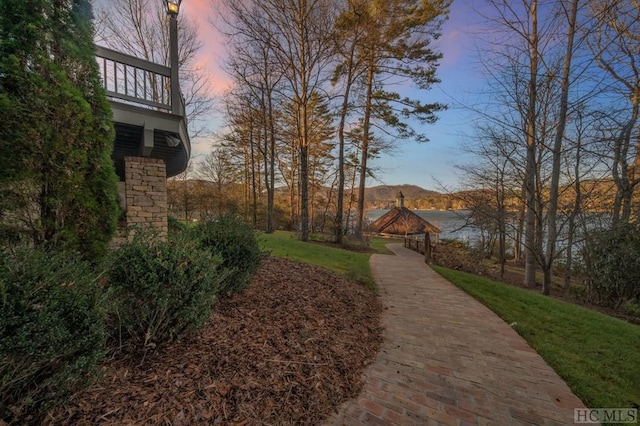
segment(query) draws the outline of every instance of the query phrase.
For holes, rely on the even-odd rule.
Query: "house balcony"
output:
[[[163,160],[166,165],[167,178],[174,176],[186,170],[191,150],[187,126],[184,100],[180,92],[178,81],[172,81],[171,68],[106,48],[97,46],[96,57],[98,62],[105,90],[113,112],[113,119],[116,133],[112,157],[118,174],[121,180],[125,179],[124,157],[145,157]]]

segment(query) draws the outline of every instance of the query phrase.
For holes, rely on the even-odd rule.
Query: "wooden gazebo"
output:
[[[403,236],[421,234],[427,233],[434,234],[437,242],[438,235],[441,231],[436,227],[423,218],[404,206],[404,196],[401,191],[396,199],[396,206],[372,223],[370,226],[371,231],[384,235]]]

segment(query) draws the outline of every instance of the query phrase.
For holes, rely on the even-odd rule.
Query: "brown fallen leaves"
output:
[[[103,365],[103,377],[93,386],[75,395],[70,403],[51,413],[46,423],[69,425],[139,425],[249,424],[294,425],[321,423],[343,400],[356,396],[361,387],[363,369],[375,356],[381,342],[380,303],[370,291],[326,270],[277,258],[267,258],[248,289],[218,303],[209,322],[198,336],[175,344],[159,347],[144,359],[116,358]]]

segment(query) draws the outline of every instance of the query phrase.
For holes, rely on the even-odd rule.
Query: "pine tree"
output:
[[[27,230],[34,244],[76,250],[92,259],[103,254],[115,230],[118,211],[117,198],[117,179],[110,156],[114,134],[110,110],[101,85],[92,42],[91,5],[87,0],[26,0],[22,2],[0,0],[0,113],[5,118],[0,125],[0,148],[3,154],[0,163],[0,190],[2,194],[0,205],[0,222],[17,234]],[[2,219],[3,214],[13,221]]]
[[[364,225],[364,192],[368,171],[369,146],[372,141],[372,132],[378,122],[392,137],[400,139],[413,139],[419,142],[425,142],[429,139],[410,126],[410,119],[426,124],[434,123],[437,119],[435,113],[447,107],[439,103],[423,103],[417,99],[402,96],[398,93],[390,90],[389,81],[413,82],[419,90],[427,90],[440,81],[435,73],[441,55],[431,48],[431,42],[438,37],[441,25],[446,18],[451,0],[425,0],[417,2],[410,0],[372,0],[365,2],[354,2],[353,6],[358,15],[357,23],[362,29],[362,35],[355,52],[356,60],[362,64],[363,70],[360,81],[362,102],[362,137],[360,151],[360,170],[356,234],[361,236]]]

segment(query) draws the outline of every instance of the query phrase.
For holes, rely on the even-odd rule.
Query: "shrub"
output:
[[[223,261],[223,267],[229,271],[229,275],[225,279],[221,286],[221,291],[226,294],[238,291],[246,287],[250,282],[253,275],[260,265],[263,254],[260,249],[254,230],[235,215],[224,215],[215,219],[200,223],[193,231],[201,246],[222,257]]]
[[[170,236],[176,236],[182,232],[188,229],[187,225],[181,222],[176,218],[171,216],[170,216],[166,219],[168,219],[168,232]]]
[[[101,307],[101,294],[96,284],[96,278],[87,264],[77,260],[77,256],[24,247],[19,247],[13,251],[3,250],[0,254],[0,418],[9,423],[36,423],[45,410],[63,400],[67,394],[91,376],[104,355],[105,335],[104,311]]]
[[[352,236],[344,236],[342,240],[342,245],[345,249],[357,251],[365,251],[371,247],[371,235],[363,235],[362,238],[356,238]]]
[[[640,300],[640,224],[624,224],[612,230],[594,232],[589,238],[583,252],[584,259],[587,270],[588,282],[588,288],[592,301],[617,308],[627,301],[634,300]]]
[[[139,234],[133,241],[122,245],[111,253],[108,270],[109,290],[114,309],[112,333],[118,344],[126,342],[137,348],[179,339],[199,329],[211,314],[218,287],[225,275],[220,269],[221,259],[198,247],[196,242],[190,240],[183,235],[172,240],[152,243]]]
[[[631,301],[628,301],[624,303],[623,308],[624,313],[626,314],[637,318],[640,319],[640,303],[636,303]]]

